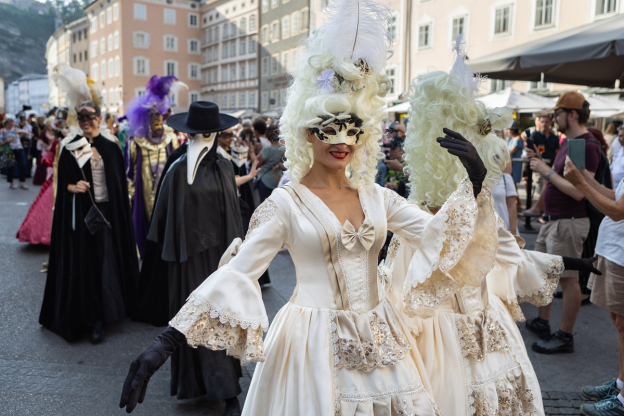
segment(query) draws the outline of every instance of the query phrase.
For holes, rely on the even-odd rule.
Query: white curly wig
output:
[[[410,121],[407,128],[404,148],[405,152],[406,168],[409,174],[410,201],[426,210],[443,205],[467,173],[459,159],[440,146],[436,139],[444,134],[442,129],[446,127],[461,134],[475,146],[488,171],[483,186],[491,191],[498,182],[510,158],[506,143],[490,130],[506,128],[512,123],[511,110],[504,108],[490,110],[474,97],[478,92],[479,77],[474,78],[472,71],[464,62],[465,54],[461,47],[461,37],[453,48],[457,54],[457,58],[450,72],[437,71],[431,72],[416,79],[410,86]]]
[[[323,116],[331,117],[341,114],[352,114],[363,120],[362,131],[354,156],[348,168],[349,186],[356,189],[362,186],[373,184],[376,171],[377,156],[380,152],[381,124],[385,102],[381,99],[389,89],[390,83],[383,70],[390,46],[387,25],[389,10],[369,0],[340,0],[330,4],[326,12],[326,22],[305,41],[306,49],[301,66],[287,92],[286,105],[280,121],[280,135],[285,144],[286,167],[290,180],[297,183],[308,174],[314,162],[312,146],[307,140],[308,128],[317,127]],[[324,90],[321,84],[322,73],[327,74],[331,85]]]

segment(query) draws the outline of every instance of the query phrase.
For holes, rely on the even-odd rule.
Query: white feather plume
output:
[[[479,75],[475,75],[470,67],[465,62],[467,54],[463,34],[459,34],[456,39],[455,44],[452,49],[456,54],[456,58],[453,64],[451,71],[471,92],[472,96],[478,95],[480,84],[482,79]]]
[[[175,94],[180,91],[184,89],[184,90],[188,90],[188,85],[181,81],[177,81],[173,82],[170,88],[169,93],[170,95]]]
[[[389,22],[391,17],[390,8],[386,5],[382,5],[370,0],[331,0],[325,11],[325,49],[332,53],[334,57],[334,65],[337,66],[344,62],[357,63],[360,58],[371,67],[375,73],[380,73],[384,66],[391,46],[391,37],[388,30]]]
[[[59,64],[54,69],[54,73],[52,75],[52,79],[60,90],[66,93],[66,103],[70,110],[81,102],[91,100],[92,98],[86,75],[83,71],[71,67],[65,64]]]

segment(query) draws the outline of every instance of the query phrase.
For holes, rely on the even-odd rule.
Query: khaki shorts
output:
[[[535,250],[549,254],[569,257],[580,258],[583,250],[583,244],[588,234],[590,226],[589,218],[573,218],[569,219],[561,219],[548,222],[541,227],[535,244]],[[566,271],[562,274],[561,278],[578,277],[578,271]]]
[[[624,267],[610,261],[599,255],[596,268],[602,272],[602,276],[598,276],[592,273],[589,280],[588,287],[592,290],[591,297],[591,302],[617,315],[624,316]]]

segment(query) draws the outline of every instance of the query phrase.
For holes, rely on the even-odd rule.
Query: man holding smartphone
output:
[[[568,140],[564,140],[551,168],[531,149],[527,149],[527,154],[531,159],[530,167],[543,176],[547,182],[543,192],[544,210],[543,218],[546,222],[541,228],[537,238],[535,250],[551,254],[572,257],[581,257],[584,242],[590,227],[590,223],[583,194],[563,176],[566,156],[568,156]],[[527,320],[526,325],[529,330],[535,333],[542,339],[532,345],[532,349],[539,353],[551,354],[574,351],[573,329],[581,304],[581,295],[578,271],[566,271],[562,274],[560,282],[563,293],[562,318],[560,329],[551,334],[549,319],[552,304],[539,308],[539,317]],[[585,165],[589,175],[593,177],[599,165],[601,154],[600,146],[585,128],[590,114],[589,104],[581,93],[570,91],[560,96],[554,109],[548,111],[554,113],[554,119],[559,131],[565,135],[567,139],[585,139]]]

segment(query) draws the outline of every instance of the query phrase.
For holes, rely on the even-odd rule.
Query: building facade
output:
[[[28,74],[14,81],[7,86],[5,107],[7,113],[15,115],[21,111],[24,105],[29,106],[40,115],[44,115],[50,108],[48,101],[48,77],[44,74]]]
[[[260,73],[260,99],[259,108],[261,112],[272,112],[284,106],[286,97],[286,91],[291,79],[290,73],[295,72],[300,65],[302,54],[304,49],[303,40],[309,36],[310,20],[310,4],[319,1],[297,0],[260,0],[260,31],[259,35],[260,43],[259,55]]]
[[[102,92],[105,111],[118,115],[124,114],[126,105],[132,97],[144,93],[146,84],[152,75],[174,75],[188,86],[188,90],[182,90],[174,96],[174,112],[180,112],[188,108],[190,102],[199,100],[201,83],[200,78],[200,23],[199,2],[192,0],[96,0],[85,8],[89,23],[89,45],[88,56],[90,67],[89,75],[96,83]]]
[[[66,25],[66,32],[68,33],[69,47],[69,55],[71,67],[82,70],[84,72],[89,76],[90,72],[89,51],[89,21],[87,17],[84,17]]]
[[[405,22],[411,22],[411,33],[407,33],[407,41],[411,43],[410,54],[406,56],[403,70],[410,75],[406,81],[424,73],[432,68],[446,70],[451,67],[453,58],[451,47],[457,35],[463,33],[467,42],[469,59],[476,59],[503,50],[607,18],[624,12],[624,1],[620,0],[465,0],[460,3],[453,0],[414,0],[406,3]],[[548,84],[537,82],[504,81],[491,79],[482,88],[482,93],[497,91],[509,86],[517,90],[558,95],[557,91],[580,87],[558,84]],[[403,90],[406,86],[404,81]]]
[[[202,99],[217,103],[221,109],[233,114],[241,114],[247,111],[257,111],[258,105],[258,37],[259,19],[258,0],[209,0],[202,5]]]

